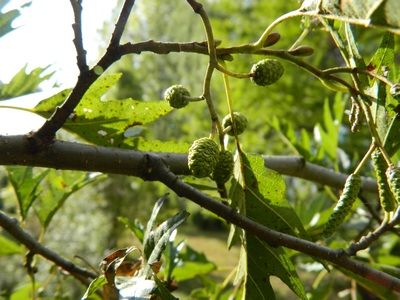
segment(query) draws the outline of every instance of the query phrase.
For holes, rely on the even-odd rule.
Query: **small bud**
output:
[[[263,47],[267,47],[271,46],[275,44],[279,41],[281,36],[280,35],[279,33],[274,32],[270,34],[269,34],[265,42],[264,43]]]
[[[310,56],[314,53],[314,49],[311,46],[303,45],[292,50],[288,51],[288,53],[294,56]]]

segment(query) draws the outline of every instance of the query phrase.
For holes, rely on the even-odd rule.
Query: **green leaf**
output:
[[[173,231],[185,221],[188,217],[189,213],[185,211],[181,211],[171,218],[161,224],[155,231],[150,233],[155,244],[150,256],[147,261],[147,263],[143,271],[145,278],[149,278],[152,275],[151,264],[160,261],[162,254]]]
[[[132,149],[158,151],[172,150],[177,146],[176,143],[155,141],[145,141],[141,138],[129,136],[134,127],[140,127],[142,132],[142,125],[152,122],[173,110],[166,101],[138,101],[130,98],[121,100],[102,100],[101,98],[120,78],[122,74],[115,74],[99,78],[96,82],[95,81],[85,94],[68,121],[64,124],[63,128],[75,134],[85,140],[96,145]],[[45,118],[49,118],[57,106],[62,104],[65,100],[68,94],[67,90],[42,101],[34,108],[34,112]],[[182,149],[176,151],[183,151],[188,146],[184,145]]]
[[[43,75],[48,67],[42,68],[37,68],[33,70],[29,73],[26,73],[26,65],[14,76],[8,84],[2,84],[0,92],[0,100],[5,100],[35,92],[38,90],[39,84],[48,79],[55,73],[53,72],[47,75]]]
[[[380,27],[400,35],[400,20],[397,15],[400,10],[400,2],[396,0],[367,0],[363,1],[357,0],[348,0],[339,4],[335,3],[338,1],[324,0],[313,0],[309,1],[304,1],[300,11],[305,12],[307,16],[319,16],[327,18],[361,25],[367,27]]]
[[[199,275],[205,275],[216,269],[216,265],[214,263],[210,262],[200,262],[184,261],[181,266],[176,267],[172,273],[174,278],[179,282],[185,280],[191,279]]]
[[[33,299],[32,292],[38,291],[37,290],[41,285],[42,284],[36,283],[34,285],[34,291],[32,289],[32,284],[29,283],[22,286],[12,293],[9,299],[10,300]]]
[[[69,196],[81,188],[97,179],[100,176],[90,176],[86,173],[75,171],[63,171],[49,170],[46,183],[46,193],[42,194],[38,201],[36,203],[35,210],[41,224],[46,229],[52,218]]]
[[[11,10],[5,13],[2,13],[1,10],[11,1],[7,0],[1,0],[0,3],[0,37],[1,37],[14,30],[16,28],[13,28],[11,24],[14,20],[20,16],[20,14],[19,10]],[[20,8],[29,6],[31,3],[29,0],[29,2],[21,6],[22,7]]]
[[[9,239],[1,235],[0,236],[0,256],[2,256],[14,254],[21,254],[22,252],[22,247],[18,244],[12,240]]]
[[[377,130],[378,133],[382,141],[385,139],[391,120],[387,112],[386,105],[386,100],[387,96],[386,89],[386,84],[374,79],[370,79],[370,85],[371,89],[366,93],[370,92],[370,95],[376,98],[376,101],[371,105],[371,109],[374,113],[373,115]],[[382,39],[382,42],[369,63],[368,68],[380,75],[384,75],[385,71],[392,68],[394,61],[394,36],[390,33],[385,33]],[[389,147],[386,151],[390,151]]]
[[[26,218],[28,211],[34,201],[35,201],[42,190],[42,188],[40,185],[44,177],[48,174],[50,170],[45,170],[35,175],[33,167],[7,166],[6,169],[11,183],[14,189],[17,199],[22,219]]]
[[[235,165],[235,176],[229,193],[235,208],[251,219],[273,230],[299,237],[309,239],[305,230],[294,210],[285,199],[284,195],[286,187],[282,176],[264,167],[264,161],[261,156],[253,156],[240,153]],[[247,248],[242,250],[239,268],[242,274],[246,275],[246,298],[253,299],[274,297],[269,281],[269,275],[276,275],[284,282],[302,299],[306,299],[305,293],[301,283],[288,257],[280,247],[274,248],[252,236],[247,234]]]
[[[88,299],[88,298],[105,285],[107,284],[107,280],[103,275],[96,278],[91,282],[86,291],[84,295],[81,299],[84,300]]]
[[[157,216],[162,206],[169,195],[169,193],[168,193],[159,198],[158,200],[155,205],[154,204],[153,210],[144,233],[143,244],[143,252],[144,258],[147,262],[153,250],[155,245],[153,229],[157,226],[156,222],[155,224]]]

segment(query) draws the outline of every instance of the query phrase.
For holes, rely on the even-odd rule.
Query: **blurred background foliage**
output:
[[[348,95],[338,95],[322,86],[319,81],[303,70],[288,62],[282,61],[286,72],[277,83],[267,88],[255,87],[250,80],[230,79],[234,110],[243,113],[249,120],[249,130],[239,138],[245,152],[269,155],[307,155],[309,160],[345,173],[350,173],[369,144],[367,128],[356,134],[350,133],[346,114],[334,115],[339,111],[348,111],[350,107]],[[72,258],[78,254],[96,267],[104,255],[114,249],[135,243],[132,234],[117,218],[137,219],[145,224],[158,197],[168,191],[163,185],[125,176],[109,175],[107,177],[74,193],[55,216],[43,239],[43,243],[66,257]],[[107,95],[107,99],[161,100],[165,89],[174,84],[181,84],[188,88],[193,96],[201,95],[207,57],[198,54],[180,53],[156,55],[149,52],[124,57],[110,68],[107,73],[124,73],[118,83]],[[299,7],[299,1],[226,0],[202,1],[209,15],[216,39],[222,40],[221,47],[255,42],[270,23],[283,14]],[[200,19],[183,0],[172,2],[157,0],[137,2],[128,22],[122,42],[137,42],[146,40],[183,42],[205,40],[204,30]],[[219,266],[217,272],[211,273],[211,278],[221,282],[234,266],[238,254],[236,250],[227,251],[224,240],[229,232],[227,224],[185,200],[172,195],[160,214],[170,215],[181,209],[187,209],[192,215],[182,229],[181,237],[188,239],[190,245],[198,251],[204,251],[209,259]],[[210,126],[209,114],[205,102],[191,104],[183,110],[175,110],[147,126],[141,135],[147,138],[188,143],[209,134]],[[337,191],[299,179],[287,178],[287,197],[292,203],[311,236],[319,235],[337,195]],[[304,59],[313,66],[323,68],[342,66],[343,61],[329,33],[317,27],[306,35],[302,43],[316,49],[313,55]],[[45,262],[41,262],[39,268],[48,268],[50,273],[38,277],[37,282],[48,282],[55,299],[76,299],[83,295],[83,287],[58,273]],[[0,259],[0,289],[3,297],[22,285],[23,267],[17,264],[21,257],[10,256],[9,260]],[[321,155],[321,142],[315,134],[318,122],[324,129],[328,125],[323,118],[324,109],[334,116],[334,122],[343,124],[338,127],[338,143],[333,150],[334,157],[329,156],[327,150]],[[300,19],[292,19],[277,27],[276,31],[282,35],[280,41],[272,49],[289,49],[303,32],[309,29],[310,24]],[[357,28],[356,32],[358,45],[367,61],[378,48],[383,31],[376,29]],[[221,74],[215,73],[212,88],[213,97],[221,120],[228,112]],[[18,213],[10,184],[2,171],[1,178],[0,208],[10,213]],[[252,64],[263,57],[252,55],[236,55],[234,62],[227,62],[228,67],[235,72],[248,72]],[[301,259],[301,255],[294,254],[293,259],[303,266],[304,271],[299,277],[312,283],[319,273],[306,266]],[[180,288],[187,292],[197,287],[212,285],[207,279],[200,277],[194,280],[181,283]],[[114,22],[104,23],[103,30],[99,32],[100,48],[105,47]],[[26,219],[26,229],[39,236],[41,229],[32,212]],[[218,197],[210,181],[187,178],[190,182],[210,186],[209,194]],[[325,288],[341,290],[348,287],[348,283],[340,279]],[[350,228],[344,228],[335,246],[340,246],[352,233]],[[309,146],[302,153],[299,147],[288,147],[290,141]],[[123,1],[119,0],[111,19],[115,20]],[[389,239],[390,249],[398,252],[399,244]],[[292,293],[286,294],[282,285],[283,294],[288,299],[296,299]],[[372,176],[372,168],[365,170],[365,175]],[[359,226],[358,219],[351,226]],[[396,36],[396,47],[400,43]]]

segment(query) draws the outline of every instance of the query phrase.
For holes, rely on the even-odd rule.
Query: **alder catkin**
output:
[[[360,175],[356,174],[351,174],[346,180],[342,195],[340,197],[334,210],[332,214],[325,225],[323,232],[323,237],[330,237],[333,233],[337,231],[338,227],[342,224],[344,220],[349,213],[353,204],[356,199],[361,187],[361,179]]]

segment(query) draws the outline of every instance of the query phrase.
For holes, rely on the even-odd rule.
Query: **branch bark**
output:
[[[109,173],[141,177],[140,166],[145,156],[152,153],[123,149],[112,148],[60,141],[55,141],[48,147],[37,151],[35,145],[32,145],[32,137],[25,135],[18,135],[14,136],[0,136],[0,165],[18,165],[42,167],[58,169],[75,170]],[[342,189],[348,175],[335,172],[333,170],[314,164],[305,161],[303,157],[293,156],[263,156],[266,167],[276,171],[281,174],[301,178],[334,188]],[[191,175],[187,166],[187,154],[165,153],[157,153],[169,167],[172,172],[177,175]],[[362,187],[361,192],[367,192],[377,194],[377,185],[376,180],[369,178],[363,178]]]
[[[309,255],[323,259],[364,277],[383,286],[400,292],[400,280],[387,274],[371,268],[354,259],[351,259],[343,249],[335,250],[322,246],[316,243],[271,230],[241,215],[231,208],[217,201],[182,181],[174,172],[187,175],[186,156],[168,153],[150,153],[101,147],[58,141],[54,142],[51,146],[40,152],[30,152],[31,145],[29,136],[0,136],[0,164],[9,165],[26,165],[87,171],[94,171],[114,173],[136,176],[145,180],[162,182],[177,194],[190,200],[235,225],[258,237],[273,247],[281,246],[296,250]],[[15,223],[1,215],[0,224],[15,237],[25,244],[32,252],[42,255],[63,267],[71,269],[70,265],[56,257],[49,255],[49,251],[44,251],[37,242],[30,239],[20,232]],[[288,168],[285,172],[297,173],[296,168]],[[328,174],[332,175],[330,170],[325,170]],[[274,161],[272,157],[268,157],[270,161]],[[306,164],[303,159],[302,165]]]

